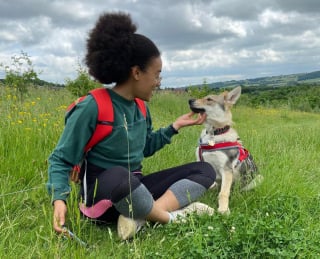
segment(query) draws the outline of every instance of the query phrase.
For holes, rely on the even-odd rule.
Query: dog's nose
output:
[[[189,105],[192,105],[195,101],[195,99],[189,99],[188,103],[189,101]]]

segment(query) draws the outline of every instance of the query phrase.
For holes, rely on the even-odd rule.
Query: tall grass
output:
[[[67,240],[55,234],[52,229],[52,207],[44,186],[47,179],[47,158],[57,142],[63,128],[65,107],[74,99],[65,90],[53,91],[46,89],[34,89],[22,104],[16,100],[15,95],[5,87],[0,87],[1,128],[0,149],[1,172],[0,177],[0,258],[169,258],[320,258],[320,199],[319,184],[320,170],[318,165],[320,146],[319,139],[320,115],[286,110],[258,109],[236,106],[233,110],[235,125],[246,147],[251,151],[265,179],[264,183],[257,189],[243,194],[235,188],[232,193],[230,204],[231,212],[230,216],[193,216],[187,224],[150,225],[131,242],[121,242],[116,235],[115,225],[97,226],[81,218],[77,206],[77,186],[73,186],[73,190],[68,203],[68,225],[79,237],[91,246],[86,248],[71,240]],[[143,168],[145,173],[149,173],[195,160],[195,151],[202,126],[196,126],[183,129],[164,149],[144,161]],[[152,114],[155,128],[167,126],[178,116],[189,111],[187,103],[188,96],[165,93],[157,93],[149,104]],[[201,200],[217,209],[217,190],[207,192]]]

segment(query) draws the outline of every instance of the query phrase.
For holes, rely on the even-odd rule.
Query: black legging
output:
[[[169,188],[173,184],[179,180],[186,179],[193,181],[203,186],[207,189],[214,183],[216,177],[216,173],[210,164],[205,162],[194,162],[163,170],[144,176],[138,173],[131,173],[129,174],[127,169],[123,167],[114,167],[105,171],[99,167],[89,164],[87,166],[87,206],[91,206],[97,202],[104,199],[110,200],[114,203],[129,195],[129,193],[136,189],[141,183],[145,185],[155,200],[162,196]],[[113,206],[100,217],[96,220],[105,221],[113,221],[118,217],[119,213]],[[83,197],[83,188],[81,190],[82,195]]]

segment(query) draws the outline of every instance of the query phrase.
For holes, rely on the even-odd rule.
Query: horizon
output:
[[[320,72],[320,70],[316,70],[314,71],[306,72],[302,72],[290,74],[282,74],[266,76],[262,77],[258,77],[248,78],[236,80],[230,80],[222,81],[210,82],[206,81],[206,84],[211,85],[209,84],[224,83],[236,81],[240,81],[253,80],[265,78],[278,77],[284,76],[299,75],[308,74],[318,72]],[[183,88],[193,86],[202,85],[204,81],[202,81],[202,82],[190,85],[179,86],[173,87],[171,86],[169,87],[161,85],[160,88],[160,89],[177,88]],[[65,81],[64,83],[57,83],[44,80],[39,77],[38,76],[39,80],[44,81],[51,84],[61,85],[65,85]],[[4,81],[6,79],[4,78],[0,78],[0,81]]]

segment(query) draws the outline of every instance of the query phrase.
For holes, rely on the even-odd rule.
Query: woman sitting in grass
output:
[[[114,119],[112,133],[96,145],[88,152],[82,165],[82,169],[85,173],[81,188],[82,199],[84,202],[80,207],[82,214],[87,217],[102,222],[118,221],[117,229],[119,237],[124,240],[133,236],[146,221],[165,223],[176,222],[181,217],[185,218],[188,213],[212,213],[213,209],[203,203],[195,202],[215,181],[216,174],[212,167],[205,162],[194,162],[146,175],[142,174],[142,161],[144,157],[150,156],[170,142],[172,137],[183,127],[202,124],[205,119],[204,115],[198,114],[196,118],[192,112],[181,116],[168,127],[153,131],[151,116],[148,109],[145,117],[141,112],[134,100],[138,98],[147,102],[151,99],[153,90],[160,87],[162,63],[159,50],[153,42],[145,36],[136,33],[136,25],[132,23],[130,16],[123,13],[107,13],[100,16],[87,41],[86,63],[92,76],[102,84],[114,84],[113,89],[107,89],[112,101],[114,113]],[[49,178],[47,186],[54,205],[53,224],[55,230],[61,234],[66,220],[66,200],[70,191],[69,180],[69,174],[73,166],[79,163],[84,155],[84,148],[92,135],[97,123],[97,104],[92,96],[88,95],[83,101],[76,105],[75,109],[67,116],[65,128],[57,145],[49,158]]]

